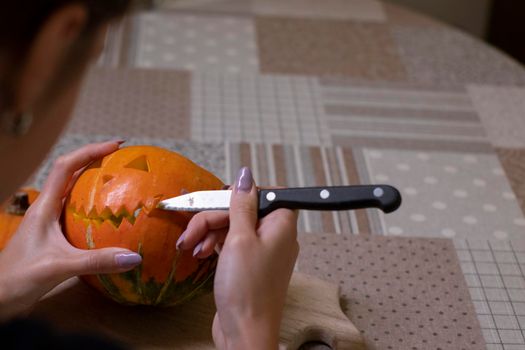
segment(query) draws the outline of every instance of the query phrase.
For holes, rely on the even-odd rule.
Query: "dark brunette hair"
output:
[[[130,5],[131,0],[2,0],[0,3],[0,51],[6,51],[10,55],[18,56],[23,54],[32,41],[39,29],[50,15],[60,8],[69,4],[77,3],[85,6],[88,12],[88,21],[85,30],[87,34],[102,23],[122,15]]]
[[[41,27],[52,14],[61,8],[70,4],[79,4],[85,6],[88,16],[87,22],[75,50],[71,54],[67,68],[70,72],[63,72],[64,76],[83,65],[82,55],[94,32],[99,26],[123,15],[129,7],[142,1],[132,0],[0,0],[0,59],[9,67],[0,78],[0,110],[10,105],[12,101],[12,88],[20,67],[23,63],[29,48]]]

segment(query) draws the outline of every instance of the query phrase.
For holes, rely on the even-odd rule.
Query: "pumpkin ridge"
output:
[[[111,280],[109,276],[108,275],[98,274],[97,277],[99,281],[109,295],[117,301],[121,303],[126,304],[127,303],[126,299],[122,296],[117,287]]]
[[[166,306],[173,306],[181,304],[188,300],[195,298],[196,296],[204,294],[212,291],[213,287],[213,280],[215,275],[215,271],[211,271],[209,275],[200,283],[194,283],[195,276],[198,274],[200,269],[199,269],[182,282],[171,284],[169,289],[166,293],[167,297],[167,300],[170,300],[170,294],[176,294],[185,295],[181,299],[175,300],[172,302],[166,302],[161,300],[157,305]],[[212,258],[215,262],[218,257],[216,256]]]
[[[168,276],[168,277],[164,283],[155,302],[155,304],[159,304],[162,299],[162,298],[171,284],[174,280],[175,271],[177,267],[177,265],[182,254],[180,250],[177,250],[177,252],[173,262],[172,267]]]
[[[122,303],[126,302],[125,298],[121,295],[118,289],[109,278],[107,275],[97,274],[97,278],[108,294],[113,298],[118,301]],[[92,234],[92,229],[90,224],[87,229],[86,235],[86,239],[89,249],[95,249],[95,245],[93,241]]]
[[[142,279],[142,269],[143,265],[142,264],[140,265],[134,269],[135,271],[135,282],[137,289],[137,294],[140,295],[142,301],[144,301],[144,297]],[[137,252],[143,259],[143,255],[142,242],[139,242]]]
[[[122,273],[117,274],[118,277],[126,282],[130,283],[131,290],[138,296],[142,304],[148,304],[146,298],[144,291],[142,279],[142,273],[143,265],[141,264],[133,269]],[[143,243],[139,242],[137,252],[143,258],[142,244]]]

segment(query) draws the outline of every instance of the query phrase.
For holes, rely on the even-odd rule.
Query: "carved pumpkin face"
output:
[[[76,247],[86,249],[109,247],[123,247],[139,253],[143,258],[142,264],[133,270],[122,274],[90,276],[84,278],[92,285],[120,303],[159,305],[175,305],[211,283],[217,255],[205,260],[193,258],[191,251],[176,251],[176,242],[191,218],[190,213],[164,211],[155,208],[159,201],[188,192],[200,190],[221,189],[223,184],[217,177],[177,153],[151,146],[134,146],[121,149],[90,166],[78,179],[67,200],[65,208],[65,233],[68,240]]]

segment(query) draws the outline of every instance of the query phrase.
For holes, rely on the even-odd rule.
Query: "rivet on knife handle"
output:
[[[401,195],[397,189],[388,185],[357,185],[355,186],[339,186],[317,187],[288,188],[280,189],[264,189],[259,191],[259,217],[263,217],[272,211],[281,208],[315,210],[348,210],[368,208],[377,208],[386,213],[394,212],[401,205]]]

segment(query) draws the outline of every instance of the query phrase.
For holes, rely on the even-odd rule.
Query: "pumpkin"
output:
[[[21,189],[16,193],[6,202],[0,207],[0,252],[5,247],[12,236],[16,231],[23,218],[26,211],[29,207],[36,199],[39,193],[37,190],[29,188],[27,189]]]
[[[119,303],[167,306],[179,304],[211,289],[217,260],[216,254],[206,259],[193,258],[191,251],[180,251],[176,249],[176,242],[192,217],[192,213],[164,211],[156,208],[158,201],[193,191],[221,189],[224,185],[220,179],[181,155],[158,147],[148,146],[134,146],[121,149],[92,164],[79,177],[66,200],[64,218],[64,234],[73,246],[83,249],[91,249],[107,247],[122,247],[139,253],[143,259],[141,265],[130,271],[118,274],[105,274],[82,277],[86,282]]]

